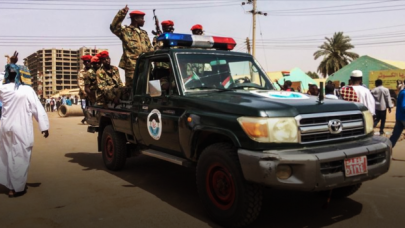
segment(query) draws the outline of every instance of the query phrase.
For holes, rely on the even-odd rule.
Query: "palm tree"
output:
[[[318,67],[318,72],[322,74],[324,78],[328,75],[330,75],[334,73],[351,62],[360,56],[356,53],[347,51],[355,47],[350,43],[352,39],[348,36],[344,36],[342,31],[337,33],[334,33],[333,37],[329,38],[325,37],[326,41],[320,46],[319,45],[319,50],[314,53],[314,58],[315,60],[322,56],[323,56],[323,60]]]

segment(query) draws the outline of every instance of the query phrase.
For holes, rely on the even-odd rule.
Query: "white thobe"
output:
[[[33,126],[32,116],[38,121],[40,131],[44,131],[49,129],[49,122],[48,117],[35,92],[31,87],[24,85],[20,85],[17,90],[14,83],[11,83],[0,86],[0,99],[3,103],[3,107],[2,116],[0,122],[0,184],[5,186],[9,189],[18,192],[24,191],[27,179],[27,175],[34,141]]]
[[[363,86],[352,86],[356,93],[361,103],[363,104],[368,108],[372,115],[375,115],[375,100],[369,89],[368,89]]]

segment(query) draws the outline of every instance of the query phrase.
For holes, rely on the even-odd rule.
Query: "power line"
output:
[[[117,9],[97,8],[57,8],[59,9],[51,8],[23,8],[17,7],[19,8],[13,7],[0,7],[0,10],[37,10],[52,11],[56,10],[63,11],[117,11]],[[198,6],[194,5],[185,7],[165,7],[165,6],[149,8],[138,8],[138,10],[151,10],[156,9],[163,10],[167,10],[178,9],[176,10],[186,9],[199,8],[197,9],[204,8],[227,7],[233,6],[237,6],[239,4],[230,3],[228,4],[222,4],[210,5]]]
[[[25,5],[46,6],[90,6],[95,7],[93,6],[101,7],[118,6],[122,6],[122,4],[116,4],[110,5],[112,4],[106,5],[98,3],[100,2],[88,3],[79,2],[63,3],[46,3],[26,2],[18,2],[12,1],[14,2],[4,1],[0,1],[0,4],[11,5]],[[182,6],[189,5],[194,5],[202,3],[207,3],[202,1],[197,1],[192,3],[184,1],[179,2],[175,1],[172,2],[167,2],[159,3],[159,5],[178,5]],[[142,3],[138,3],[138,4],[152,6],[156,6],[156,3],[146,2]],[[218,1],[218,3],[234,3],[236,2],[228,1]]]
[[[351,12],[333,13],[321,13],[299,14],[276,14],[270,13],[267,15],[272,16],[290,16],[288,17],[295,16],[327,16],[340,15],[355,14],[374,13],[388,12],[399,11],[405,10],[405,8],[396,8],[398,9],[380,10],[362,11]]]
[[[361,3],[344,5],[326,6],[324,7],[304,8],[300,8],[283,10],[270,10],[266,12],[282,12],[297,11],[301,11],[319,9],[337,8],[343,8],[355,6],[362,6],[367,5],[380,4],[392,2],[399,2],[402,0],[389,0],[387,1],[383,1],[367,3]]]
[[[349,9],[344,9],[346,11],[364,9],[387,8],[385,7],[396,7],[399,5],[380,6],[368,7],[364,7],[364,5],[371,5],[380,4],[401,2],[403,0],[392,0],[390,1],[385,1],[375,2],[363,3],[351,4],[347,5],[329,6],[322,7],[308,8],[295,9],[279,10],[269,10],[265,12],[272,13],[283,13],[281,14],[298,13],[305,11],[302,13],[320,12],[339,11],[344,10],[342,9],[335,9],[338,8],[344,8],[356,6],[363,6],[359,8]],[[331,10],[326,10],[329,9]]]

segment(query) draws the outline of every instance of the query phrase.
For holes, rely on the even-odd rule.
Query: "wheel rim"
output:
[[[215,206],[222,210],[227,210],[232,207],[235,200],[235,185],[232,176],[227,168],[218,163],[212,165],[209,169],[207,173],[206,182],[206,190],[210,199]]]
[[[114,155],[114,144],[112,139],[111,136],[107,136],[107,138],[105,144],[106,157],[108,161],[111,161],[113,159]]]

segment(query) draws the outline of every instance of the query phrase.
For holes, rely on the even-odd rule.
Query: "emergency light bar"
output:
[[[158,45],[162,47],[170,47],[179,46],[183,47],[206,48],[213,48],[221,50],[233,50],[236,45],[235,39],[224,37],[208,36],[194,35],[184,34],[168,33],[164,33],[157,38]]]

